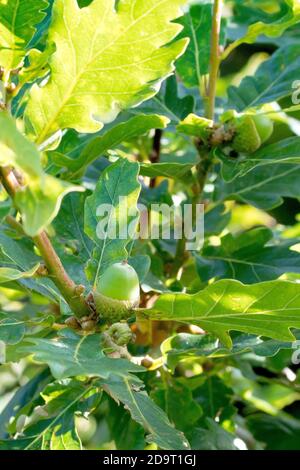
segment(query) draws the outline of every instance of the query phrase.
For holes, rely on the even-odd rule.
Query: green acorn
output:
[[[273,123],[270,118],[262,114],[256,114],[245,114],[235,118],[233,122],[235,129],[235,136],[233,140],[233,149],[240,153],[250,154],[253,153],[260,148],[262,144],[268,140],[272,134],[274,128]]]
[[[121,346],[125,346],[130,342],[131,342],[134,337],[134,336],[128,324],[126,323],[114,323],[107,331],[107,332],[110,336],[112,340],[116,345]]]
[[[244,115],[237,119],[235,123],[236,129],[235,127],[236,133],[232,145],[233,149],[239,153],[243,153],[250,154],[254,152],[259,149],[262,143],[261,139],[252,116],[248,115]]]
[[[97,281],[94,293],[94,299],[97,312],[100,316],[102,318],[111,324],[127,319],[132,315],[132,309],[138,306],[140,297],[140,293],[139,280],[136,272],[126,261],[121,263],[116,263],[110,266]]]

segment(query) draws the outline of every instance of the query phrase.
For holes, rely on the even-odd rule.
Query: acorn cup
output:
[[[140,293],[139,280],[136,271],[125,260],[124,262],[112,264],[97,281],[94,291],[94,300],[97,312],[101,318],[110,324],[116,323],[122,320],[125,320],[131,317],[133,313],[133,309],[139,305],[140,297]]]

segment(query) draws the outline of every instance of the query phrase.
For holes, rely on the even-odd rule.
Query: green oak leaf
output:
[[[281,350],[292,350],[292,342],[287,342],[264,338],[253,335],[245,334],[234,334],[232,338],[232,348],[228,349],[221,346],[218,339],[212,335],[206,334],[196,334],[180,333],[166,339],[161,346],[162,357],[164,361],[173,373],[179,362],[188,360],[189,361],[194,360],[198,362],[199,359],[207,357],[212,358],[221,358],[230,356],[241,355],[245,353],[251,352],[260,357],[273,357]],[[296,331],[295,336],[298,341],[300,338],[300,331]]]
[[[289,328],[300,328],[300,285],[292,282],[282,281],[272,281],[249,285],[245,285],[235,280],[221,280],[210,285],[202,291],[194,295],[175,293],[168,293],[161,295],[152,308],[148,310],[143,310],[143,314],[148,318],[155,320],[171,320],[198,325],[205,330],[218,336],[226,347],[232,347],[232,341],[229,335],[229,331],[240,331],[246,333],[260,335],[283,341],[293,341],[295,338]]]
[[[150,256],[146,255],[135,255],[128,258],[128,263],[134,268],[138,275],[140,282],[144,280],[148,273],[150,269],[151,264],[151,260]]]
[[[4,439],[9,437],[8,430],[8,423],[11,423],[13,419],[21,414],[23,409],[27,407],[28,403],[32,403],[38,397],[40,393],[51,380],[53,380],[50,372],[48,368],[46,368],[32,377],[29,381],[19,387],[17,391],[13,395],[0,414],[0,439]]]
[[[100,334],[81,336],[69,330],[65,330],[59,334],[59,336],[53,339],[33,338],[28,338],[28,342],[33,343],[29,346],[23,346],[22,350],[27,353],[33,354],[34,358],[39,362],[46,363],[50,367],[52,374],[56,379],[60,379],[80,375],[94,375],[99,377],[106,378],[111,374],[122,375],[127,376],[131,373],[144,371],[142,368],[124,359],[113,359],[106,356],[101,347],[102,339]]]
[[[85,264],[91,256],[93,247],[93,243],[84,232],[84,208],[86,197],[86,193],[80,193],[74,192],[66,196],[63,201],[58,215],[54,220],[52,225],[55,231],[55,239],[53,242],[67,272],[76,283],[86,285],[87,281],[84,271]]]
[[[158,114],[163,114],[169,118],[172,124],[176,124],[186,117],[189,114],[193,112],[195,104],[195,100],[193,96],[186,94],[180,83],[177,82],[176,76],[172,75],[163,83],[159,93],[149,100],[139,106],[138,111],[134,108],[129,112],[133,113],[142,112],[149,114],[157,113]]]
[[[149,444],[154,443],[160,448],[166,450],[185,450],[189,449],[189,444],[182,432],[175,429],[170,423],[166,415],[149,397],[145,391],[143,382],[136,377],[132,378],[111,375],[108,379],[100,380],[105,391],[115,400],[124,404],[126,408],[130,413],[133,419],[143,426],[147,433],[146,440]]]
[[[266,444],[265,450],[287,451],[291,450],[293,451],[300,450],[300,424],[299,420],[292,416],[285,413],[274,416],[264,413],[256,413],[247,417],[247,425],[255,438]]]
[[[26,64],[22,67],[19,73],[19,82],[21,86],[30,83],[34,82],[35,80],[44,78],[49,72],[49,67],[48,63],[50,55],[54,52],[55,48],[53,44],[51,44],[42,52],[37,49],[32,49],[28,52]]]
[[[296,401],[299,401],[300,395],[298,391],[292,387],[288,387],[287,384],[270,381],[269,383],[262,384],[255,374],[247,374],[247,368],[242,367],[240,378],[236,383],[232,383],[235,393],[243,399],[247,404],[254,406],[259,410],[275,415]],[[272,360],[264,361],[266,366],[273,370],[271,365],[273,362],[276,370],[276,357]],[[289,364],[293,351],[288,351],[286,355],[289,359],[285,362]],[[280,355],[278,355],[279,362],[280,363]],[[282,353],[281,357],[285,357]]]
[[[99,276],[110,264],[127,259],[128,255],[126,249],[126,247],[131,239],[129,234],[122,233],[122,230],[127,230],[130,226],[130,231],[134,232],[138,222],[139,214],[137,208],[137,204],[140,191],[140,184],[137,179],[139,171],[139,164],[130,162],[126,159],[119,159],[117,162],[109,166],[102,174],[92,195],[86,199],[85,208],[85,232],[94,243],[95,245],[91,258],[87,265],[86,271],[88,279],[92,282],[96,282]],[[97,208],[102,207],[105,211],[99,213]],[[123,236],[115,236],[119,234]]]
[[[89,165],[98,158],[107,154],[108,151],[114,149],[124,142],[142,135],[153,129],[165,129],[169,122],[169,119],[163,116],[155,115],[145,115],[141,114],[133,117],[126,121],[116,125],[104,133],[88,141],[81,151],[77,158],[71,158],[62,154],[56,153],[54,161],[59,165],[64,166],[70,171],[73,177],[82,174]]]
[[[197,5],[192,5],[189,10],[184,16],[177,21],[180,24],[185,27],[178,37],[189,37],[190,41],[185,54],[178,61],[176,68],[184,84],[188,87],[201,87],[201,77],[209,72],[212,27],[213,21],[213,1],[209,0]],[[220,39],[220,45],[224,47],[226,40],[225,30],[226,22],[224,18],[222,21]]]
[[[272,15],[271,18],[271,22],[264,22],[260,21],[250,25],[245,35],[232,43],[228,47],[224,52],[222,56],[223,60],[228,57],[230,53],[240,45],[244,43],[250,44],[254,43],[258,36],[262,35],[270,37],[277,37],[281,35],[285,30],[294,25],[300,22],[300,5],[299,0],[285,0],[286,6],[287,4],[287,9],[282,17],[273,22],[272,21]]]
[[[29,272],[35,269],[36,265],[38,264],[39,258],[34,252],[32,243],[29,241],[24,239],[16,241],[12,238],[1,232],[0,235],[0,241],[1,263],[2,265],[8,268],[15,269],[21,272]]]
[[[108,400],[109,410],[107,416],[107,422],[111,437],[114,441],[117,450],[144,450],[145,446],[145,432],[141,425],[132,420],[131,416],[126,409],[110,398]]]
[[[300,192],[299,180],[300,174],[300,165],[292,164],[273,164],[255,168],[243,176],[236,177],[233,181],[227,182],[220,178],[217,183],[214,196],[215,200],[237,200],[265,210],[274,208],[282,204],[283,197],[300,198]]]
[[[198,420],[202,417],[203,413],[202,407],[200,405],[195,399],[192,391],[187,384],[181,382],[173,378],[168,382],[168,386],[163,387],[163,385],[157,387],[157,389],[152,391],[151,398],[167,413],[169,418],[176,428],[184,432],[188,432],[191,428],[191,426],[195,426]],[[180,414],[178,411],[180,408]]]
[[[221,450],[228,450],[230,451],[239,449],[235,445],[236,435],[227,431],[219,424],[212,419],[208,417],[205,421],[206,427],[197,427],[192,430],[190,434],[190,439],[191,445],[193,450],[208,450],[212,451]]]
[[[202,407],[203,411],[203,415],[210,418],[215,419],[219,416],[219,422],[223,421],[222,417],[222,413],[226,414],[227,410],[233,406],[231,405],[233,398],[233,390],[226,386],[224,382],[220,378],[216,376],[208,376],[203,384],[200,385],[194,392],[194,396],[198,404]]]
[[[134,106],[155,95],[162,80],[174,70],[174,61],[186,50],[187,38],[169,44],[181,30],[181,26],[172,22],[182,14],[180,8],[187,0],[139,0],[120,0],[115,9],[115,0],[94,0],[84,8],[79,8],[76,0],[55,0],[52,13],[52,21],[48,34],[48,43],[55,43],[56,49],[49,62],[51,72],[49,82],[43,88],[35,84],[31,90],[26,111],[26,118],[29,122],[28,131],[32,133],[37,143],[41,144],[58,131],[67,128],[73,128],[80,132],[90,133],[100,130],[104,124],[113,121],[121,110]]]
[[[38,318],[31,317],[29,318],[21,314],[23,313],[15,312],[9,314],[0,312],[0,341],[2,341],[7,345],[14,345],[22,341],[23,337],[31,332],[34,332],[40,329],[44,329],[52,325],[54,321],[54,317],[50,316],[46,317],[36,317]]]
[[[45,407],[50,418],[49,420],[45,420],[45,423],[41,422],[41,424],[47,424],[41,435],[35,436],[31,444],[27,446],[26,450],[30,450],[34,445],[37,439],[43,437],[42,442],[42,449],[58,451],[65,450],[82,450],[82,445],[77,432],[75,424],[75,419],[76,413],[80,409],[83,399],[88,397],[91,389],[86,387],[84,383],[73,381],[65,384],[53,383],[48,385],[41,395],[45,402]],[[33,434],[34,426],[31,430],[26,430]]]
[[[29,278],[33,276],[36,272],[39,266],[38,262],[31,270],[27,271],[21,271],[17,269],[6,267],[0,267],[0,285],[5,283],[24,278]]]
[[[140,203],[144,205],[148,208],[151,208],[151,204],[159,204],[164,203],[168,205],[168,206],[172,206],[173,202],[171,196],[169,192],[169,181],[165,179],[154,188],[150,188],[146,186],[142,186],[141,194],[139,200]]]
[[[244,0],[233,0],[234,7],[233,16],[231,19],[230,29],[235,29],[239,26],[242,27],[246,27],[259,21],[270,24],[282,19],[290,10],[290,7],[285,0],[281,0],[275,3],[277,8],[270,8],[273,0],[267,0],[262,4],[258,1],[245,2]],[[277,44],[278,38],[268,38],[261,36],[257,38],[259,44],[271,41]],[[287,34],[292,33],[295,29],[293,26]],[[231,34],[234,38],[234,33],[232,30]],[[238,33],[241,37],[240,29]]]
[[[17,319],[12,316],[9,317],[5,314],[0,313],[0,341],[2,341],[6,344],[16,344],[21,341],[25,334],[26,330],[26,322],[22,320]]]
[[[83,191],[81,187],[72,185],[68,183],[55,178],[45,173],[42,167],[40,155],[35,145],[28,140],[19,132],[13,119],[6,112],[0,112],[0,165],[5,166],[11,165],[21,171],[25,179],[26,186],[21,190],[16,192],[15,201],[22,215],[23,228],[26,233],[31,236],[35,236],[45,228],[54,218],[58,213],[62,198],[68,193],[74,191]]]
[[[60,379],[80,375],[101,377],[101,385],[115,400],[120,401],[129,409],[134,420],[141,424],[149,434],[147,438],[148,442],[155,443],[164,449],[187,449],[189,445],[183,435],[172,427],[163,411],[154,404],[143,389],[145,385],[136,377],[132,373],[142,372],[144,369],[123,359],[107,358],[101,348],[101,335],[95,335],[80,336],[73,332],[66,330],[57,337],[51,340],[36,338],[29,338],[29,342],[34,344],[23,348],[24,352],[30,352],[37,361],[48,364],[54,377]],[[73,401],[64,399],[60,402],[65,405]],[[60,446],[61,441],[56,441],[56,446]]]
[[[279,243],[269,244],[273,237],[272,231],[266,228],[257,228],[234,236],[228,234],[221,238],[221,244],[218,246],[212,246],[208,245],[203,248],[200,254],[195,255],[197,270],[201,280],[207,281],[213,278],[229,278],[236,279],[245,283],[255,283],[275,279],[286,273],[300,273],[300,259],[299,254],[290,248],[298,242],[295,240],[286,240]]]
[[[200,117],[194,114],[189,114],[186,118],[177,125],[177,130],[180,132],[189,136],[201,138],[205,142],[207,141],[209,134],[209,130],[213,125],[213,121],[202,117]]]
[[[227,210],[224,204],[219,204],[213,207],[205,213],[205,224],[204,228],[205,232],[205,237],[208,237],[212,235],[219,235],[226,227],[229,223],[231,219],[231,212]]]
[[[275,101],[292,94],[293,90],[292,86],[299,76],[300,61],[299,52],[299,45],[288,45],[278,49],[270,58],[261,65],[253,76],[246,76],[242,81],[238,87],[232,86],[228,87],[228,107],[233,108],[241,112],[249,108],[258,106]]]
[[[2,222],[2,220],[6,218],[6,217],[9,213],[11,209],[12,204],[10,199],[7,199],[3,201],[0,201],[0,222]]]
[[[98,393],[92,385],[88,386],[83,382],[73,380],[69,380],[64,382],[48,384],[41,394],[44,401],[42,408],[44,412],[37,421],[25,427],[21,435],[14,439],[4,439],[0,441],[1,449],[6,450],[82,450],[81,443],[75,425],[75,415],[81,412],[88,412],[90,403],[90,395]]]
[[[230,181],[236,177],[245,175],[252,169],[266,165],[295,164],[300,164],[300,155],[299,153],[300,137],[292,137],[264,146],[254,153],[244,158],[238,159],[232,159],[225,155],[219,147],[214,154],[222,161],[222,176],[226,181]]]
[[[147,176],[153,178],[160,176],[166,177],[167,178],[180,179],[185,177],[187,173],[189,173],[194,166],[194,164],[188,163],[164,162],[166,163],[155,163],[157,164],[149,163],[142,163],[140,166],[140,175]]]
[[[75,192],[67,195],[63,201],[58,215],[54,220],[53,224],[56,235],[62,243],[74,243],[75,248],[79,255],[81,260],[85,261],[91,254],[91,241],[85,234],[83,229],[84,215],[85,194]]]
[[[24,238],[17,241],[0,232],[0,257],[1,263],[4,267],[16,270],[22,273],[31,272],[41,259],[34,252],[33,244]],[[28,289],[35,291],[51,299],[59,302],[61,298],[55,286],[50,279],[43,277],[37,277],[33,278],[19,277],[18,283]]]
[[[42,21],[45,16],[44,10],[48,7],[48,0],[0,0],[0,22],[1,26],[0,33],[0,65],[8,72],[18,67],[22,62],[28,49],[30,42],[34,35],[38,24]]]

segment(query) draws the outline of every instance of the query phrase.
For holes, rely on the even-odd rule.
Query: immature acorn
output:
[[[119,322],[112,325],[107,331],[111,338],[114,343],[119,346],[125,346],[134,339],[134,335],[129,326],[127,323],[123,323]]]
[[[235,128],[235,136],[233,140],[232,147],[236,152],[248,154],[253,153],[259,149],[261,145],[269,139],[273,132],[273,123],[270,118],[262,114],[243,114],[233,120],[233,124]]]
[[[140,291],[138,275],[132,266],[128,265],[126,261],[120,263],[116,263],[110,266],[100,277],[97,281],[94,293],[94,299],[97,312],[101,318],[112,324],[122,320],[128,319],[132,314],[132,309],[137,306],[138,306],[140,298]]]

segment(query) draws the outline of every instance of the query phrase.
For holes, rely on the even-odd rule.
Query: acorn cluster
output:
[[[234,128],[234,137],[232,143],[232,149],[239,153],[251,154],[258,150],[271,136],[273,133],[274,125],[271,119],[266,115],[262,113],[251,113],[245,114],[238,115],[229,120],[228,124]]]
[[[202,134],[200,140],[200,144],[211,148],[215,147],[230,146],[231,149],[239,154],[249,155],[257,151],[263,144],[269,140],[274,130],[274,124],[267,114],[261,111],[253,110],[249,110],[245,113],[240,114],[233,110],[230,110],[221,115],[220,122],[212,125],[208,124],[201,129]]]

